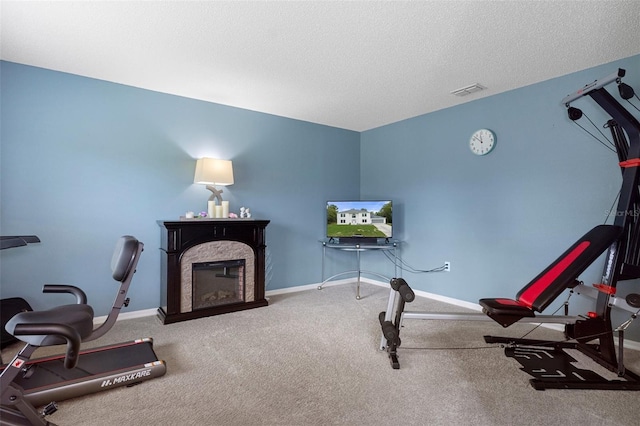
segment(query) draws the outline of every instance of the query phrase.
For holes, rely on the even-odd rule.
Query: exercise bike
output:
[[[612,134],[623,178],[614,224],[597,226],[580,238],[554,262],[517,293],[516,299],[502,298],[484,298],[479,301],[483,313],[474,314],[413,312],[405,311],[405,304],[414,300],[415,294],[403,278],[395,278],[390,281],[391,289],[386,311],[379,314],[382,333],[380,348],[387,351],[393,368],[400,368],[397,351],[400,344],[400,330],[405,319],[485,321],[494,321],[506,328],[515,323],[564,323],[566,341],[558,342],[488,336],[484,337],[486,343],[498,343],[506,345],[505,354],[519,361],[525,371],[535,378],[529,381],[535,389],[583,389],[640,390],[640,376],[625,368],[623,359],[625,331],[640,312],[640,294],[632,293],[623,298],[615,296],[618,281],[640,278],[640,219],[637,213],[640,209],[640,122],[621,105],[604,87],[616,81],[622,99],[633,97],[633,89],[621,82],[626,70],[620,69],[615,73],[589,84],[561,101],[568,108],[569,118],[575,121],[583,114],[570,103],[585,96],[590,97],[612,117],[607,124]],[[596,303],[595,309],[582,316],[569,316],[566,303],[564,315],[539,315],[565,290],[594,298]],[[617,379],[609,380],[589,370],[575,368],[574,359],[563,349],[575,349],[585,354],[602,366],[617,374]],[[579,275],[607,250],[602,282],[589,287],[578,280]],[[613,308],[630,312],[630,318],[615,328],[611,325],[611,312]],[[614,337],[618,338],[617,351]]]
[[[165,362],[158,359],[153,349],[153,341],[149,338],[80,351],[80,344],[102,337],[114,325],[122,307],[128,305],[127,292],[145,244],[130,236],[119,237],[111,261],[112,278],[121,284],[111,310],[104,322],[94,330],[94,310],[87,302],[86,294],[79,288],[69,285],[44,285],[43,293],[68,293],[75,297],[77,303],[55,307],[49,310],[23,312],[16,315],[6,324],[6,331],[26,343],[9,363],[3,366],[0,374],[1,406],[0,425],[54,425],[44,418],[57,410],[56,401],[72,398],[121,386],[128,386],[162,376],[167,372]],[[57,345],[66,344],[66,350],[64,354],[31,360],[32,354],[40,347]],[[43,405],[44,409],[39,413],[35,407]]]

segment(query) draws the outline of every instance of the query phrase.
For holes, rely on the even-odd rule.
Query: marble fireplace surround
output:
[[[181,275],[180,284],[181,288],[180,313],[192,312],[193,308],[192,296],[193,292],[192,273],[193,264],[197,263],[230,261],[235,260],[245,260],[245,280],[244,284],[245,294],[244,302],[251,302],[255,301],[255,296],[254,292],[255,284],[255,259],[254,252],[251,247],[246,244],[236,241],[223,240],[203,243],[190,248],[183,253],[181,260]]]

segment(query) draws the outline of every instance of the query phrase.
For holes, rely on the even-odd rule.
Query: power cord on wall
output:
[[[387,258],[391,262],[401,270],[404,272],[415,273],[424,273],[441,272],[445,271],[447,267],[446,264],[432,269],[418,269],[408,264],[401,258],[390,253],[386,251],[384,253]]]

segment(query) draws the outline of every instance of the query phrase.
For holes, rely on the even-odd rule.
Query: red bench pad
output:
[[[518,292],[516,300],[500,298],[494,299],[487,298],[479,301],[485,313],[502,325],[507,327],[522,318],[535,316],[534,312],[541,312],[566,289],[573,287],[578,276],[621,236],[622,227],[611,225],[599,225],[588,232],[534,279]]]

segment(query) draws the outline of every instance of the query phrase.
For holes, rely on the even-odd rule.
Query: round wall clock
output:
[[[485,155],[489,153],[494,149],[496,142],[496,137],[493,131],[486,129],[479,129],[472,134],[469,143],[470,150],[477,155]]]

